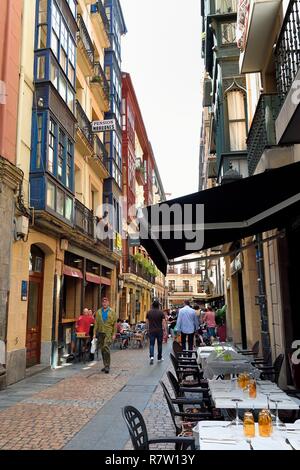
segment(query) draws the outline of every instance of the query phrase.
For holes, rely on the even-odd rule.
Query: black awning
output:
[[[141,243],[145,248],[159,269],[165,274],[168,261],[201,250],[187,247],[187,243],[191,242],[191,237],[197,233],[198,238],[201,233],[204,238],[202,250],[220,245],[273,229],[285,227],[293,217],[300,214],[300,161],[234,182],[148,207],[143,210],[143,215],[140,226],[141,231],[140,236]],[[204,206],[204,224],[199,223],[200,205]],[[166,208],[170,213],[170,218],[163,217],[162,213]],[[178,218],[181,207],[182,213],[181,224]],[[177,211],[176,217],[171,209]]]

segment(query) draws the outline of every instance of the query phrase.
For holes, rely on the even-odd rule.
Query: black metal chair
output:
[[[197,358],[197,352],[194,349],[193,351],[183,350],[181,345],[176,341],[173,341],[173,347],[172,345],[174,355],[178,360],[183,362],[188,361],[193,364],[197,364],[196,360]],[[196,357],[192,357],[195,356],[196,356]]]
[[[271,350],[269,350],[268,354],[264,357],[256,357],[252,362],[253,365],[256,366],[269,366],[271,362]]]
[[[256,341],[253,345],[251,350],[247,349],[238,349],[238,353],[245,355],[253,355],[254,357],[258,355],[259,351],[259,341]]]
[[[131,406],[125,406],[122,410],[122,414],[127,426],[130,436],[134,450],[150,450],[150,445],[154,444],[167,443],[175,443],[175,450],[186,450],[188,449],[195,450],[195,445],[194,438],[190,437],[168,437],[152,439],[149,439],[147,429],[142,414],[135,408]]]
[[[173,391],[176,398],[187,398],[184,393],[193,393],[202,394],[203,398],[203,400],[210,404],[210,400],[209,389],[205,383],[206,387],[189,387],[181,386],[176,378],[170,370],[166,373]]]
[[[171,416],[175,429],[177,435],[182,434],[182,424],[185,423],[185,424],[190,423],[191,425],[195,425],[197,421],[212,419],[212,414],[209,410],[202,408],[191,407],[189,410],[177,411],[174,405],[176,404],[182,410],[184,405],[191,405],[191,401],[184,399],[172,399],[167,388],[164,383],[160,381],[163,391]],[[199,404],[203,404],[202,400],[192,400],[192,403],[196,405]],[[192,412],[192,410],[197,410],[197,412]],[[180,421],[176,420],[180,417]]]
[[[273,364],[273,366],[261,366],[257,365],[257,367],[261,372],[261,378],[264,380],[268,380],[268,379],[278,384],[280,374],[284,358],[284,354],[279,354],[275,360]]]
[[[203,379],[203,373],[200,369],[198,365],[194,364],[184,364],[177,359],[171,352],[170,356],[172,364],[178,380],[181,386],[205,386],[208,382]],[[187,379],[187,377],[192,377],[192,379]]]

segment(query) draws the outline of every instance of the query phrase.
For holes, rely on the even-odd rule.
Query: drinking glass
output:
[[[252,412],[249,411],[244,413],[244,434],[247,438],[251,438],[255,437],[255,423],[254,418]]]
[[[249,398],[256,398],[257,392],[256,386],[256,382],[255,379],[251,379],[248,386],[249,394]]]
[[[262,437],[270,437],[272,433],[272,419],[269,411],[267,410],[261,410],[259,414],[258,422],[259,426],[259,435]]]
[[[270,401],[274,402],[276,407],[275,421],[275,425],[276,427],[285,426],[283,422],[280,420],[279,416],[278,407],[278,403],[282,402],[282,400],[278,399],[271,399]]]
[[[239,409],[238,408],[238,403],[244,401],[241,399],[231,399],[231,401],[236,402],[236,416],[234,420],[232,422],[233,425],[243,425],[243,421],[241,420],[240,419],[238,413]]]
[[[243,389],[245,387],[244,382],[245,378],[245,374],[244,373],[240,373],[238,377],[238,383],[239,387]]]

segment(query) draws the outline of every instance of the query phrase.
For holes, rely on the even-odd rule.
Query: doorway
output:
[[[43,290],[44,266],[44,254],[40,248],[35,245],[32,245],[30,255],[28,302],[27,319],[26,342],[26,368],[40,363],[41,347],[42,308]]]

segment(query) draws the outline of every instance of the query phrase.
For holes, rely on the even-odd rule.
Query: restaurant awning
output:
[[[82,273],[79,269],[75,268],[65,265],[63,267],[63,274],[67,276],[74,277],[80,279],[84,278]]]
[[[101,283],[101,277],[93,273],[86,272],[86,281],[88,281],[88,282],[100,285]]]
[[[143,217],[140,221],[140,241],[158,268],[166,275],[168,261],[182,256],[227,243],[276,228],[284,228],[292,218],[300,213],[300,162],[298,162],[230,183],[144,208]],[[203,242],[200,250],[195,244],[196,250],[186,245],[195,239],[196,233],[199,238],[201,233],[203,237]],[[201,204],[204,209],[204,220],[201,221]],[[181,223],[179,218],[181,208]]]

